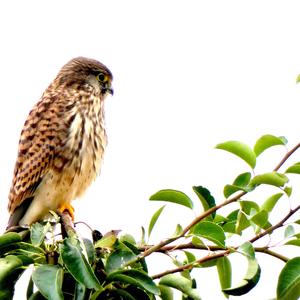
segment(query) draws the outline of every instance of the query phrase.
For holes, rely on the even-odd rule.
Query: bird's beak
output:
[[[113,88],[112,87],[108,87],[110,88],[107,88],[107,92],[113,96],[114,92]]]
[[[108,93],[112,95],[113,95],[114,91],[110,83],[107,82],[103,88],[102,87],[102,92],[104,93]]]

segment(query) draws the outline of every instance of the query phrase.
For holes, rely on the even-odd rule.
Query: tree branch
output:
[[[162,241],[156,245],[152,246],[153,247],[148,248],[142,253],[133,261],[128,263],[128,265],[134,262],[144,258],[148,256],[154,252],[158,252],[166,246],[175,241],[185,236],[191,228],[201,221],[205,218],[221,208],[231,203],[235,202],[248,193],[243,191],[231,198],[226,200],[219,204],[205,211],[197,217],[189,224],[185,227],[180,235]],[[298,210],[300,209],[300,205],[295,209],[290,211],[288,215],[278,223],[268,229],[262,233],[257,235],[248,242],[252,243],[274,230],[282,226],[287,219]],[[278,171],[280,168],[297,149],[300,148],[300,143],[299,143],[289,151],[286,154],[274,169],[274,171]],[[278,258],[278,255],[273,255]],[[263,253],[267,253],[266,251]],[[172,247],[175,248],[179,247]],[[225,254],[227,250],[226,249]],[[270,255],[270,251],[269,252]]]
[[[74,228],[72,219],[67,210],[63,212],[57,212],[60,217],[61,228],[62,234],[63,239],[67,237],[70,237],[77,236],[76,232]]]

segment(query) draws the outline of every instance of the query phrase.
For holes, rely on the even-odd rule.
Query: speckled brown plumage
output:
[[[20,137],[18,155],[14,171],[14,175],[9,195],[8,209],[11,215],[8,225],[10,227],[18,224],[23,225],[29,225],[41,219],[51,210],[55,210],[63,206],[69,207],[71,201],[81,195],[91,183],[99,172],[107,139],[104,126],[104,100],[107,94],[112,92],[111,84],[112,80],[112,74],[106,66],[95,60],[80,57],[72,60],[66,64],[43,94],[40,101],[34,106],[25,123]]]

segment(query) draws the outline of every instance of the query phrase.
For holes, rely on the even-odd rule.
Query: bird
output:
[[[12,182],[8,198],[8,210],[10,215],[6,229],[17,227],[29,227],[34,223],[42,220],[52,211],[62,212],[67,211],[74,221],[74,209],[71,202],[82,195],[96,178],[100,171],[107,142],[107,136],[105,126],[105,120],[104,101],[109,94],[113,95],[112,81],[113,76],[110,70],[102,63],[93,59],[82,57],[78,57],[71,60],[64,65],[50,85],[46,89],[37,103],[30,112],[26,120],[20,135],[18,151]]]

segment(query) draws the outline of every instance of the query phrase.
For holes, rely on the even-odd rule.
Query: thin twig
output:
[[[286,153],[286,154],[279,163],[274,169],[274,171],[278,171],[281,167],[294,152],[300,147],[300,143],[296,145],[296,146]]]

